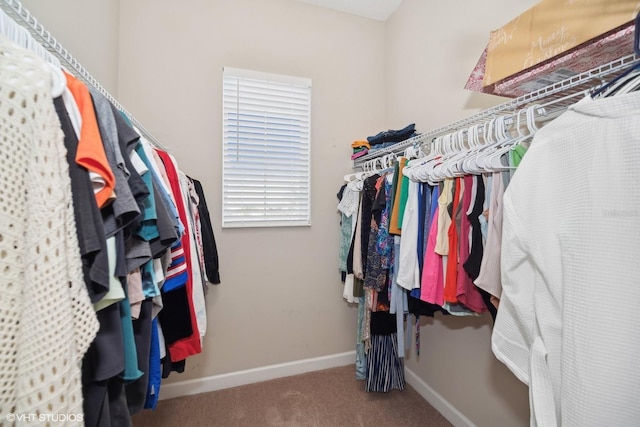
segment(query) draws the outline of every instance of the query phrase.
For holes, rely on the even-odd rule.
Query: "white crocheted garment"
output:
[[[81,359],[95,336],[99,326],[84,284],[74,218],[68,169],[62,131],[52,100],[50,76],[43,62],[32,53],[16,46],[0,36],[0,425],[82,425]],[[56,419],[70,418],[70,422],[47,422],[47,414],[75,415]],[[12,413],[17,414],[16,422],[12,422]]]

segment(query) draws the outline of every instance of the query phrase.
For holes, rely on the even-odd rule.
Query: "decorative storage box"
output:
[[[638,0],[544,0],[499,29],[492,32],[487,50],[486,65],[483,80],[483,86],[489,86],[564,54],[573,49],[590,43],[595,39],[616,32],[623,26],[633,21],[640,3]]]

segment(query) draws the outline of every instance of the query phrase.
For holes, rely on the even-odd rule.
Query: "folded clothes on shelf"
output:
[[[368,141],[360,140],[355,140],[351,145],[355,152],[356,149],[363,148],[370,149],[371,147]]]
[[[382,150],[386,148],[391,147],[397,144],[399,142],[385,142],[372,146],[371,150],[368,151],[371,153]]]
[[[395,143],[403,141],[411,137],[415,134],[415,124],[410,124],[405,127],[401,129],[397,130],[390,130],[382,131],[375,135],[367,137],[367,141],[368,141],[372,148],[380,144],[389,143]]]
[[[355,160],[369,153],[369,149],[368,151],[366,148],[357,152],[354,152],[351,157],[351,160]]]

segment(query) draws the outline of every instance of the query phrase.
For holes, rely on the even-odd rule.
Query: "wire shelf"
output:
[[[0,7],[5,13],[19,25],[28,31],[31,36],[43,47],[56,58],[74,74],[78,78],[86,84],[95,88],[120,111],[127,116],[130,121],[144,137],[158,147],[166,151],[166,148],[140,123],[79,63],[37,20],[18,0],[0,0]]]
[[[497,116],[514,114],[520,109],[537,104],[554,104],[554,108],[565,109],[575,102],[575,98],[592,90],[596,89],[623,72],[631,66],[640,62],[640,58],[634,54],[630,54],[571,77],[539,89],[452,123],[404,141],[389,147],[368,154],[357,159],[352,162],[353,168],[360,168],[366,162],[384,155],[392,153],[398,154],[403,152],[406,148],[418,143],[423,146],[432,142],[436,137],[483,123]]]

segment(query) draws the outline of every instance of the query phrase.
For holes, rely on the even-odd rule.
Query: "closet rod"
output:
[[[557,100],[571,98],[592,89],[597,88],[635,64],[640,63],[640,58],[635,54],[630,54],[571,77],[531,92],[447,125],[420,135],[422,144],[430,144],[436,137],[485,122],[498,115],[511,114],[516,113],[518,109],[524,108],[535,103],[550,103]],[[365,162],[389,153],[399,153],[405,150],[408,146],[413,145],[418,137],[415,137],[386,148],[373,152],[359,158],[352,162],[353,168],[361,168]],[[568,103],[565,108],[572,104]]]
[[[74,75],[86,84],[96,89],[103,95],[120,111],[125,114],[132,124],[143,136],[157,147],[165,151],[169,151],[117,101],[54,37],[37,20],[18,0],[0,0],[0,8],[19,25],[26,29],[35,40],[64,64],[68,65],[70,72],[72,69]]]

